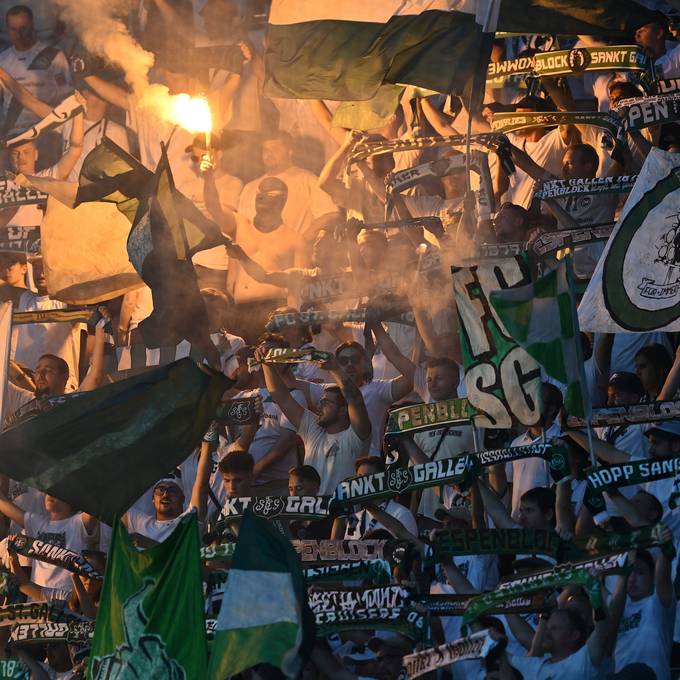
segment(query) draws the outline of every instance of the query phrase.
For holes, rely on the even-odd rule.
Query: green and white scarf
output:
[[[618,118],[608,113],[585,112],[512,112],[494,113],[491,125],[493,131],[505,133],[536,127],[549,127],[561,125],[591,125],[605,130],[615,139],[619,130],[620,123]]]
[[[499,603],[518,596],[523,596],[536,591],[549,590],[570,585],[581,585],[588,589],[594,607],[599,607],[602,603],[596,600],[600,594],[597,575],[623,570],[627,557],[626,553],[617,553],[580,562],[561,564],[551,569],[528,574],[501,582],[493,592],[485,593],[471,599],[464,613],[463,623],[468,624],[484,614]]]
[[[396,408],[390,410],[385,432],[386,437],[456,425],[469,424],[471,416],[474,415],[474,410],[465,397]]]
[[[601,427],[651,423],[669,420],[674,420],[680,418],[680,400],[666,400],[604,408],[594,410],[590,422],[592,427]],[[583,419],[568,415],[567,424],[568,429],[578,429],[585,428],[587,424]]]
[[[619,101],[613,109],[618,114],[622,116],[624,129],[642,129],[671,122],[676,122],[680,120],[680,94],[669,94],[625,99]]]
[[[637,175],[621,175],[623,176],[589,178],[583,179],[549,180],[536,183],[536,188],[534,192],[534,197],[544,200],[579,194],[625,193],[631,190],[637,179]]]
[[[447,484],[467,484],[476,476],[477,459],[469,453],[456,457],[437,460],[406,467],[396,465],[390,466],[383,472],[351,478],[340,483],[336,489],[334,499],[339,503],[353,505],[367,501],[391,497],[409,491]]]
[[[495,648],[498,643],[490,637],[488,630],[483,630],[466,637],[450,642],[445,643],[437,647],[421,651],[404,657],[403,662],[409,680],[419,677],[425,674],[448,666],[453,663],[465,660],[485,658],[491,650]]]

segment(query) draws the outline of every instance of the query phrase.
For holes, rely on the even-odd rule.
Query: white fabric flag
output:
[[[647,158],[605,248],[578,309],[579,322],[581,330],[612,333],[625,332],[680,331],[680,156],[653,147]]]

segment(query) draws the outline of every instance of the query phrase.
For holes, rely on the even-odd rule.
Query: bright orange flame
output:
[[[208,133],[212,131],[212,115],[207,100],[203,97],[191,97],[187,94],[181,94],[170,97],[170,109],[167,113],[168,118],[174,123],[178,125],[192,133]]]

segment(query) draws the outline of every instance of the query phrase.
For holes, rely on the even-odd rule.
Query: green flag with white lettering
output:
[[[198,529],[195,511],[181,519],[174,531],[165,541],[143,551],[137,550],[121,521],[115,522],[101,601],[91,650],[88,677],[92,680],[109,680],[113,678],[136,678],[148,680],[185,680],[205,678],[207,671],[207,644],[205,632]]]
[[[566,385],[565,405],[569,414],[587,418],[588,405],[583,368],[578,321],[572,294],[570,290],[568,263],[563,259],[557,268],[530,284],[517,288],[490,292],[489,299],[494,309],[514,340],[543,367],[548,375]]]

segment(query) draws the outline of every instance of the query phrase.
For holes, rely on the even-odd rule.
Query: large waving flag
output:
[[[491,45],[484,35],[484,29],[493,34],[496,2],[492,0],[345,0],[273,0],[269,18],[268,44],[265,56],[265,91],[268,96],[356,101],[373,98],[382,84],[407,84],[420,86],[439,92],[461,92],[471,85],[478,68],[486,69]]]
[[[530,284],[517,288],[495,291],[490,294],[490,302],[503,323],[515,341],[544,368],[547,374],[567,386],[565,405],[569,414],[587,418],[588,410],[578,325],[574,303],[569,283],[568,262],[563,260],[557,268]]]
[[[680,330],[680,225],[677,217],[680,212],[680,162],[678,155],[653,147],[648,155],[602,254],[578,309],[580,326],[583,330],[610,333],[664,331],[671,332]]]
[[[233,383],[222,374],[203,367],[187,358],[96,390],[46,399],[51,403],[29,402],[40,415],[15,425],[0,435],[0,471],[13,478],[61,499],[109,523],[115,515],[123,512],[161,476],[184,460],[199,443],[214,417],[222,395]],[[51,409],[41,413],[41,406]]]
[[[115,523],[102,594],[90,656],[88,679],[109,680],[113,678],[184,680],[206,678],[207,660],[207,644],[205,630],[198,530],[195,511],[185,516],[166,540],[143,551],[138,551],[120,520]]]
[[[220,680],[239,673],[260,663],[268,663],[281,669],[287,677],[297,677],[305,657],[310,653],[315,638],[314,621],[308,605],[300,562],[291,543],[268,522],[247,511],[241,523],[238,540],[215,632],[208,676],[209,680]]]
[[[503,0],[497,26],[498,31],[523,34],[590,35],[605,35],[629,38],[638,27],[656,21],[665,21],[662,15],[643,6],[634,0]]]
[[[207,313],[203,299],[200,294],[191,258],[197,252],[223,244],[226,240],[215,223],[207,219],[191,201],[175,190],[171,169],[164,149],[155,173],[146,187],[145,195],[140,201],[127,244],[128,255],[135,269],[152,291],[154,311],[139,324],[146,347],[157,348],[166,345],[174,345],[185,339],[200,349],[212,348],[209,337]]]

